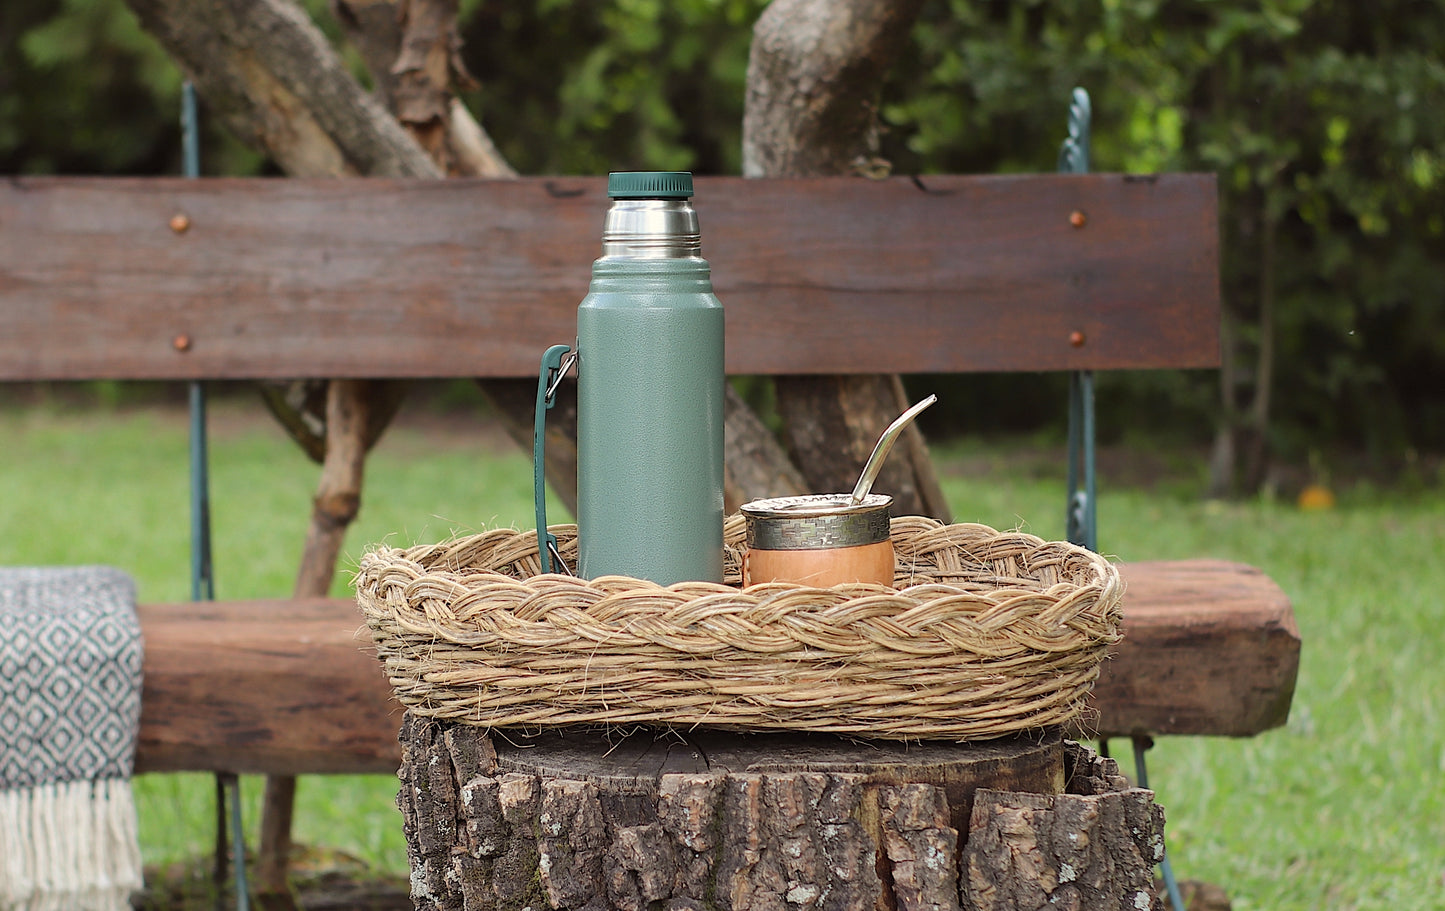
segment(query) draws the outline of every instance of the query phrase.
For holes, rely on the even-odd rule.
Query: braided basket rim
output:
[[[980,740],[1076,722],[1088,714],[1087,700],[1109,648],[1122,639],[1122,580],[1109,560],[1075,545],[969,523],[947,525],[921,517],[894,518],[895,586],[847,585],[824,589],[777,583],[740,587],[746,524],[734,515],[725,522],[725,583],[685,582],[668,586],[617,575],[588,580],[540,572],[536,532],[499,529],[406,548],[376,545],[363,555],[355,581],[358,604],[397,698],[416,714],[486,727],[532,728],[629,724],[757,730],[825,731],[872,738]],[[551,526],[565,561],[576,562],[576,526]]]

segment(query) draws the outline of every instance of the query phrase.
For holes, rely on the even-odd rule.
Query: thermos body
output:
[[[587,579],[616,574],[648,579],[663,584],[689,580],[721,581],[723,503],[724,311],[712,288],[709,264],[701,257],[697,217],[691,205],[691,174],[641,172],[613,174],[608,185],[613,202],[603,229],[603,256],[594,263],[589,293],[578,308],[578,489],[579,575]]]
[[[616,574],[645,578],[664,584],[686,580],[722,581],[724,309],[713,294],[706,263],[671,260],[650,264],[642,276],[620,264],[594,273],[593,289],[578,310],[578,486],[579,574],[585,578]]]

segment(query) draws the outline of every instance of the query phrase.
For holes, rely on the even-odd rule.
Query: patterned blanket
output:
[[[131,893],[142,886],[135,811],[129,784],[140,711],[142,641],[134,606],[134,584],[126,574],[108,567],[0,568],[0,911],[125,911]]]

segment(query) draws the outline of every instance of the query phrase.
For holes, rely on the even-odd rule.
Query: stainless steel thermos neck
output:
[[[723,310],[712,289],[709,264],[702,258],[698,216],[692,205],[692,175],[681,172],[619,172],[609,177],[610,206],[603,223],[602,256],[594,262],[590,290],[578,308],[576,357],[578,366],[578,488],[579,566],[580,576],[626,575],[666,584],[688,580],[722,581],[722,456],[724,395]],[[538,485],[543,418],[565,346],[554,346],[544,358],[538,398]],[[545,521],[539,486],[539,527]]]
[[[701,238],[697,214],[689,199],[626,198],[613,200],[604,222],[602,241],[603,260],[620,261],[695,258],[701,257]]]

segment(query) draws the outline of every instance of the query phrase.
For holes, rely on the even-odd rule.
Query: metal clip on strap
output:
[[[551,573],[553,560],[563,573],[571,574],[560,554],[557,539],[548,529],[546,518],[545,485],[545,414],[554,406],[556,393],[565,375],[577,361],[577,352],[572,352],[564,362],[563,357],[572,350],[566,345],[555,345],[548,348],[542,356],[534,418],[534,501],[541,569],[543,574]]]

